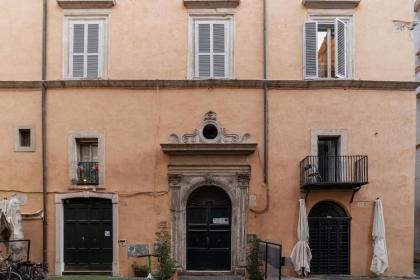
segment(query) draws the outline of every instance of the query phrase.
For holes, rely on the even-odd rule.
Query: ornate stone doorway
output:
[[[246,259],[246,244],[248,204],[247,203],[249,182],[251,174],[251,167],[246,158],[255,151],[257,144],[243,143],[250,137],[248,133],[241,137],[236,134],[227,134],[217,121],[215,112],[208,112],[200,126],[192,134],[184,134],[180,140],[175,134],[171,135],[172,144],[161,144],[163,152],[169,155],[168,173],[171,209],[171,220],[172,252],[180,270],[187,270],[187,236],[186,232],[187,222],[187,206],[189,197],[196,189],[206,186],[214,186],[224,191],[230,199],[231,205],[231,215],[230,228],[231,232],[230,245],[230,267],[233,272],[240,274],[245,273]]]

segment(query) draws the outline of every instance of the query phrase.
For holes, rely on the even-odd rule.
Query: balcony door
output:
[[[318,137],[318,148],[319,164],[318,162],[319,169],[319,173],[321,177],[323,182],[335,182],[339,181],[339,153],[338,148],[339,137]]]
[[[98,174],[99,170],[98,169],[99,166],[98,161],[98,139],[84,139],[78,141],[78,185],[97,185],[99,180]]]

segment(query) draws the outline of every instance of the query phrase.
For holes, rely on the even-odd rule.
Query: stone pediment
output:
[[[320,9],[353,9],[357,7],[361,1],[362,0],[302,0],[302,4],[307,8]]]
[[[108,8],[112,8],[115,4],[115,0],[57,0],[58,5],[62,8],[67,9],[95,9]]]
[[[249,140],[251,135],[248,132],[242,135],[234,134],[230,134],[226,132],[225,128],[222,128],[220,124],[217,120],[217,114],[212,111],[208,111],[205,115],[203,120],[199,127],[191,133],[184,134],[179,138],[177,134],[173,133],[170,136],[170,142],[173,144],[197,144],[201,143],[210,144],[225,144],[244,143]]]
[[[186,8],[195,9],[202,9],[227,8],[234,8],[238,6],[240,2],[240,0],[183,0],[184,5]]]

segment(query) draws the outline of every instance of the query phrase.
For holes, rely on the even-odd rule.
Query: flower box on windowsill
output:
[[[302,4],[307,8],[322,9],[353,9],[357,7],[361,1],[362,0],[302,0]]]
[[[238,6],[240,2],[240,0],[183,0],[184,6],[187,8],[197,9],[216,8],[234,8]]]
[[[94,9],[107,8],[111,8],[116,5],[115,4],[115,0],[57,0],[58,5],[62,8],[67,9]]]

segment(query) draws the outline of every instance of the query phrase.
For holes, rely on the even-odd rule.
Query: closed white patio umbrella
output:
[[[291,257],[295,271],[300,275],[308,275],[310,272],[310,263],[312,256],[308,242],[309,240],[309,229],[306,211],[305,203],[305,199],[299,199],[299,217],[297,233],[298,235],[298,241],[295,245],[292,252]]]
[[[372,236],[373,240],[373,256],[370,270],[377,275],[381,275],[387,270],[388,266],[388,257],[386,244],[385,231],[385,227],[383,209],[381,200],[378,197],[375,201],[374,215]]]

